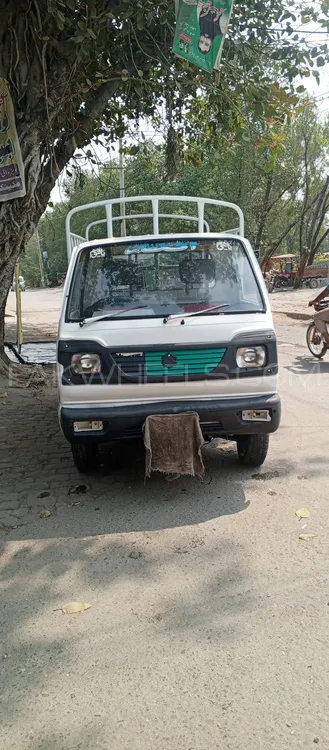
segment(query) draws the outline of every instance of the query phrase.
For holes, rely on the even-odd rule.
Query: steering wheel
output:
[[[88,307],[84,309],[83,313],[83,317],[92,317],[94,313],[98,310],[102,310],[106,304],[111,304],[113,300],[113,296],[106,296],[108,297],[101,298]]]

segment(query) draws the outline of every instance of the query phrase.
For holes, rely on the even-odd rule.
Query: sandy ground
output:
[[[39,289],[35,290],[27,290],[21,294],[23,329],[23,333],[24,341],[35,341],[52,339],[56,338],[57,334],[60,307],[62,296],[62,290],[57,288],[43,290]],[[8,341],[16,342],[16,298],[14,293],[10,292],[8,297],[6,311],[6,337]]]

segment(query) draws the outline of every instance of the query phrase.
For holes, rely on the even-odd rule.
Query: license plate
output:
[[[73,425],[74,432],[99,431],[103,430],[103,422],[101,421],[86,421],[84,422],[74,422]]]
[[[271,421],[270,411],[266,410],[245,410],[247,411],[242,411],[242,419],[245,421],[256,421],[267,422]]]

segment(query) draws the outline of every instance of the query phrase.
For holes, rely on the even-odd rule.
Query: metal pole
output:
[[[41,250],[40,239],[38,230],[36,229],[35,233],[37,249],[39,261],[40,273],[41,287],[45,289],[45,280],[43,262]]]
[[[19,281],[19,265],[17,262],[15,269],[15,283],[16,305],[17,332],[17,343],[18,353],[21,354],[21,348],[23,341],[22,321],[21,300],[21,293]]]
[[[120,194],[121,199],[125,198],[125,193],[124,170],[122,149],[123,145],[121,137],[119,140],[119,162]],[[126,237],[126,222],[124,218],[121,223],[121,236]],[[120,212],[121,216],[125,217],[125,204],[123,201],[120,205]]]

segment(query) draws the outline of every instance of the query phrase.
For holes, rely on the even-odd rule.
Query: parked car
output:
[[[25,281],[24,277],[20,275],[19,278],[19,287],[21,292],[25,291],[26,290]],[[15,291],[16,287],[16,282],[15,275],[12,282],[11,291]]]

